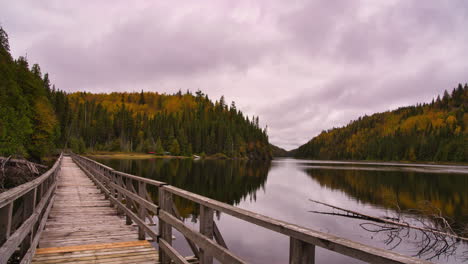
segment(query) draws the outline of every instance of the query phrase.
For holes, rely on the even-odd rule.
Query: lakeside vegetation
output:
[[[297,149],[291,151],[290,155],[299,158],[330,160],[365,160],[398,161],[452,162],[468,162],[468,84],[460,84],[450,93],[446,91],[442,97],[438,97],[430,103],[398,108],[397,110],[384,112],[362,117],[341,128],[335,128],[325,131]]]
[[[238,110],[233,102],[228,106],[223,97],[213,103],[206,95],[199,91],[194,94],[188,91],[170,95],[151,92],[96,94],[84,92],[70,93],[57,89],[51,84],[47,73],[43,74],[39,65],[35,63],[31,68],[25,56],[15,59],[11,56],[7,33],[0,27],[0,156],[20,156],[40,161],[46,156],[54,154],[56,149],[69,148],[78,153],[100,151],[153,153],[162,155],[189,156],[193,154],[246,159],[271,159],[271,155],[266,130],[259,127],[259,117],[248,117]]]

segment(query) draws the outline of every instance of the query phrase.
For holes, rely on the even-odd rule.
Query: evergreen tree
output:
[[[169,150],[170,150],[171,155],[180,155],[180,147],[178,142],[177,139],[174,139],[172,142],[172,143]]]
[[[165,152],[163,146],[162,148],[162,144],[160,138],[158,138],[156,142],[155,149],[155,153],[159,155],[163,155],[164,153]]]

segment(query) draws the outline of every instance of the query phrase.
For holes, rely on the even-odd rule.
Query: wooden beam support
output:
[[[172,261],[177,264],[189,264],[189,263],[183,256],[178,253],[176,249],[175,249],[165,240],[161,238],[159,240],[159,246],[162,250],[163,251],[159,253],[161,254],[163,252],[169,256]]]
[[[214,223],[213,218],[214,214],[214,210],[208,207],[201,205],[200,206],[200,212],[199,225],[200,233],[209,239],[213,240],[214,228]],[[213,256],[201,248],[200,249],[200,255],[199,259],[201,264],[212,264],[213,262]]]
[[[161,210],[159,216],[164,222],[168,223],[184,235],[194,242],[201,248],[206,252],[213,256],[222,263],[228,263],[232,264],[241,263],[247,263],[235,255],[231,252],[219,245],[211,239],[209,239],[203,235],[187,226],[183,222],[172,215],[166,212]]]
[[[172,209],[172,194],[166,191],[165,191],[164,187],[159,187],[159,202],[160,212],[163,211],[171,215]],[[159,231],[160,237],[166,241],[170,245],[172,245],[172,226],[160,218],[159,219]],[[169,264],[171,261],[170,256],[164,252],[160,252],[159,256],[161,264]]]
[[[145,199],[147,191],[146,187],[146,183],[142,182],[138,182],[138,186],[139,196],[143,199]],[[140,206],[138,213],[138,217],[144,222],[146,218],[146,211],[144,206]],[[144,229],[139,226],[138,238],[141,240],[145,240],[145,234]]]
[[[131,210],[131,202],[130,204],[131,199],[128,193],[125,194],[126,203],[126,207],[130,210]],[[126,181],[126,187],[127,191],[131,190],[132,180],[127,178]],[[132,223],[131,219],[129,215],[126,215],[126,223],[127,225],[131,225]]]
[[[0,247],[10,236],[11,230],[12,230],[13,210],[13,202],[1,208],[0,209]]]
[[[315,246],[306,242],[290,237],[290,248],[289,263],[292,264],[314,264],[315,262]]]

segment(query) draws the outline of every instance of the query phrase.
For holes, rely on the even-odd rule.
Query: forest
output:
[[[291,152],[295,157],[302,158],[330,160],[368,160],[401,161],[452,162],[468,162],[468,84],[460,84],[450,92],[445,91],[442,97],[439,96],[430,103],[418,104],[414,106],[404,107],[394,110],[362,117],[341,128],[335,128],[325,131]]]
[[[12,58],[7,33],[0,27],[0,156],[18,156],[38,160],[55,153],[60,149],[70,148],[77,153],[99,151],[149,152],[153,153],[180,156],[189,156],[193,154],[223,157],[257,159],[271,159],[271,154],[266,129],[259,128],[259,117],[247,117],[232,103],[228,106],[223,97],[213,103],[206,95],[199,91],[194,94],[188,91],[170,95],[153,92],[145,92],[98,94],[84,92],[68,93],[56,88],[51,84],[48,73],[43,74],[39,65],[35,64],[30,67],[26,57]]]

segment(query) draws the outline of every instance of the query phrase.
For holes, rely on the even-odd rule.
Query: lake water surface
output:
[[[468,166],[422,165],[413,165],[389,163],[362,163],[300,160],[294,159],[276,159],[270,162],[259,162],[212,160],[146,159],[142,160],[96,159],[100,162],[121,171],[165,182],[180,188],[249,210],[282,220],[377,247],[393,250],[407,255],[416,256],[438,263],[468,263],[468,243],[448,241],[450,246],[448,252],[439,252],[445,243],[440,242],[426,252],[418,252],[429,243],[435,243],[436,239],[424,240],[425,236],[421,232],[404,228],[388,230],[386,226],[377,225],[371,221],[329,214],[321,214],[313,211],[328,213],[344,213],[310,201],[311,199],[374,216],[399,218],[417,226],[442,224],[429,215],[442,215],[450,222],[456,233],[467,235],[468,211]],[[217,214],[216,221],[229,248],[239,256],[251,263],[288,263],[289,241],[288,237],[237,219],[225,214]],[[181,214],[192,228],[197,229],[198,208],[186,200],[176,199],[176,204]],[[361,263],[361,262],[321,248],[316,249],[316,263]],[[173,243],[179,250],[187,255],[191,255],[190,249],[181,235],[175,231],[176,239]]]

